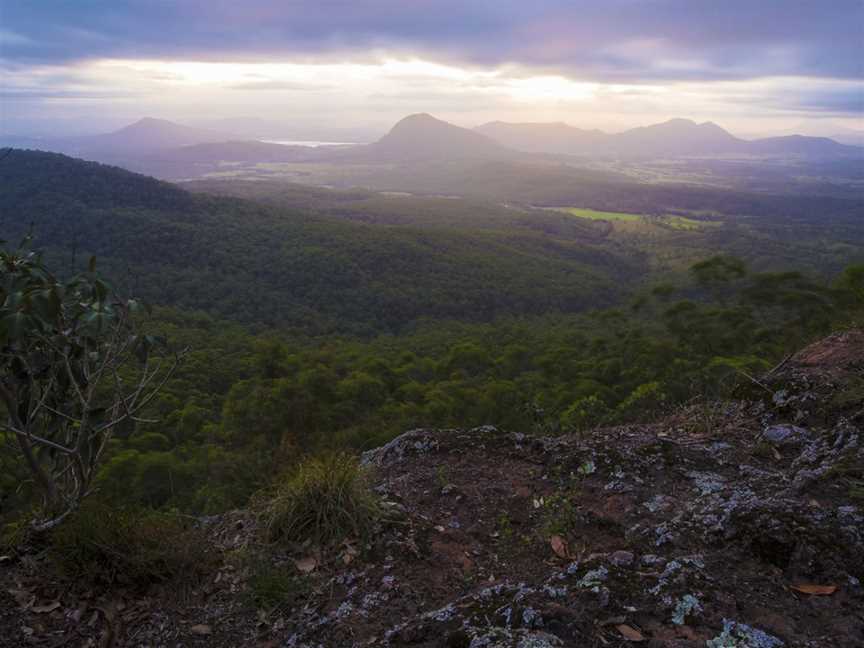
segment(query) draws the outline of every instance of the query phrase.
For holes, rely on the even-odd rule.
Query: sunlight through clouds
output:
[[[770,121],[772,127],[796,124],[823,104],[836,107],[837,117],[854,110],[859,86],[855,81],[787,77],[746,80],[634,83],[602,83],[535,71],[520,65],[482,66],[455,65],[417,58],[397,58],[380,55],[359,61],[313,63],[292,61],[226,62],[144,59],[96,59],[62,66],[46,65],[18,66],[2,70],[6,110],[13,123],[17,109],[34,117],[65,107],[70,114],[112,102],[112,116],[122,122],[146,114],[182,119],[195,119],[202,105],[214,107],[226,117],[252,115],[297,123],[317,123],[325,119],[340,119],[350,111],[369,138],[378,135],[397,119],[412,112],[430,112],[468,127],[498,119],[513,121],[563,121],[580,127],[614,130],[679,116],[720,121],[729,128],[762,131],[761,123]]]

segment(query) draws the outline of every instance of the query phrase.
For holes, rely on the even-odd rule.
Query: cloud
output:
[[[0,28],[0,47],[9,46],[19,46],[30,47],[36,44],[29,38],[20,34],[6,30]]]
[[[54,90],[38,88],[16,88],[3,91],[3,101],[16,102],[33,102],[39,100],[60,100],[64,101],[75,100],[94,100],[101,101],[133,98],[142,94],[133,92],[108,90],[104,91],[94,90],[72,90],[58,89]]]
[[[828,4],[807,0],[533,0],[279,0],[210,0],[206,2],[187,0],[77,0],[73,2],[27,2],[0,0],[6,38],[0,37],[0,56],[8,61],[43,63],[105,58],[145,58],[166,60],[231,61],[286,60],[301,62],[357,60],[378,55],[413,57],[465,66],[514,66],[591,81],[623,83],[745,79],[788,75],[861,80],[864,76],[860,26],[864,23],[864,4],[859,0],[832,0]]]
[[[780,90],[770,93],[756,93],[747,100],[754,105],[770,107],[780,111],[799,112],[808,114],[821,113],[832,115],[845,115],[864,114],[864,89],[859,84],[841,83],[816,83],[805,86],[790,81]]]
[[[301,83],[285,81],[271,80],[261,80],[259,81],[251,81],[233,84],[227,87],[237,90],[251,90],[305,92],[328,91],[333,89],[333,86]]]

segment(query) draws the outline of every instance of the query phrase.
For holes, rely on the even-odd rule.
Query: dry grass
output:
[[[344,453],[333,453],[307,459],[298,465],[293,474],[278,486],[275,493],[263,506],[264,529],[270,542],[312,542],[319,545],[342,541],[347,538],[366,538],[382,516],[378,497],[371,490],[366,472],[354,457]]]

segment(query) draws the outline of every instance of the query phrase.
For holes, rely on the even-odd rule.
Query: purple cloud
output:
[[[8,62],[59,62],[103,57],[214,60],[337,60],[382,51],[398,55],[414,55],[450,63],[488,65],[513,64],[592,80],[613,82],[736,79],[789,75],[842,79],[864,79],[864,53],[861,42],[864,6],[860,0],[833,0],[828,4],[805,0],[534,0],[460,0],[291,0],[209,0],[205,2],[186,0],[92,0],[29,2],[0,0],[0,57]]]

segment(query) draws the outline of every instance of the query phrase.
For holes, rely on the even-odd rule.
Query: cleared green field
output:
[[[700,230],[709,227],[716,227],[722,224],[718,221],[711,221],[697,220],[675,215],[670,215],[662,217],[664,223],[676,229],[685,230]]]
[[[707,226],[717,226],[718,222],[696,220],[677,215],[649,216],[631,213],[599,211],[590,209],[574,207],[564,207],[560,208],[548,208],[554,211],[563,212],[576,217],[592,220],[616,221],[621,222],[666,225],[674,229],[694,231],[702,229]]]
[[[556,208],[551,208],[554,211],[564,212],[574,216],[593,220],[622,221],[628,221],[632,222],[639,221],[642,217],[641,215],[629,213],[597,211],[590,209],[572,207]]]

